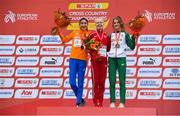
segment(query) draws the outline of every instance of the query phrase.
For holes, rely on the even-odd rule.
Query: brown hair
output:
[[[119,16],[118,16],[114,18],[113,21],[114,23],[114,20],[118,20],[119,24],[120,22],[121,31],[125,31],[125,29],[123,21],[121,17]]]
[[[83,17],[83,19],[82,17],[79,21],[79,25],[81,21],[84,20],[88,23],[88,20],[87,19]]]

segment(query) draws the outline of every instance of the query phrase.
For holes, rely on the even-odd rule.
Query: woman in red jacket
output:
[[[108,46],[110,45],[109,38],[105,32],[103,31],[104,19],[102,18],[97,18],[95,21],[96,31],[93,32],[89,35],[90,39],[94,39],[100,43],[100,44],[99,48],[95,51],[90,51],[92,70],[92,74],[93,92],[93,102],[95,106],[99,106],[102,107],[104,91],[105,89],[105,80],[107,76],[107,51],[108,51],[110,47]]]

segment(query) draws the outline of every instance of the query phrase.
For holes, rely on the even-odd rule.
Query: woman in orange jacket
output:
[[[69,70],[70,68],[69,79],[70,85],[76,97],[76,107],[83,106],[85,102],[83,98],[82,99],[83,90],[84,76],[85,74],[88,57],[88,52],[84,45],[83,40],[84,39],[88,36],[89,32],[88,31],[88,20],[85,18],[81,18],[79,22],[80,30],[76,30],[71,32],[69,35],[70,36],[63,36],[59,31],[59,36],[60,36],[63,43],[72,40],[72,46],[69,63]],[[77,76],[78,84],[76,84],[76,74],[79,76]]]

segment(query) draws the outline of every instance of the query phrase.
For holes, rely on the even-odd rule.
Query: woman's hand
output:
[[[133,33],[132,37],[135,39],[139,37],[140,34],[138,33]]]

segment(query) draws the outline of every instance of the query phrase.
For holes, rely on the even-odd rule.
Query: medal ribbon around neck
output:
[[[103,38],[104,34],[104,32],[102,32],[101,38],[98,32],[96,30],[96,33],[98,37],[98,38],[100,41],[101,42]]]
[[[120,31],[119,33],[115,33],[116,43],[116,47],[119,48],[120,46],[119,42],[120,38]]]
[[[101,38],[98,32],[96,30],[96,33],[98,37],[99,41],[100,39],[100,44],[99,48],[103,45],[101,44],[104,34],[104,32],[102,32]]]
[[[81,49],[83,50],[85,45],[83,41],[83,40],[86,36],[86,33],[88,32],[80,32],[81,45]]]

